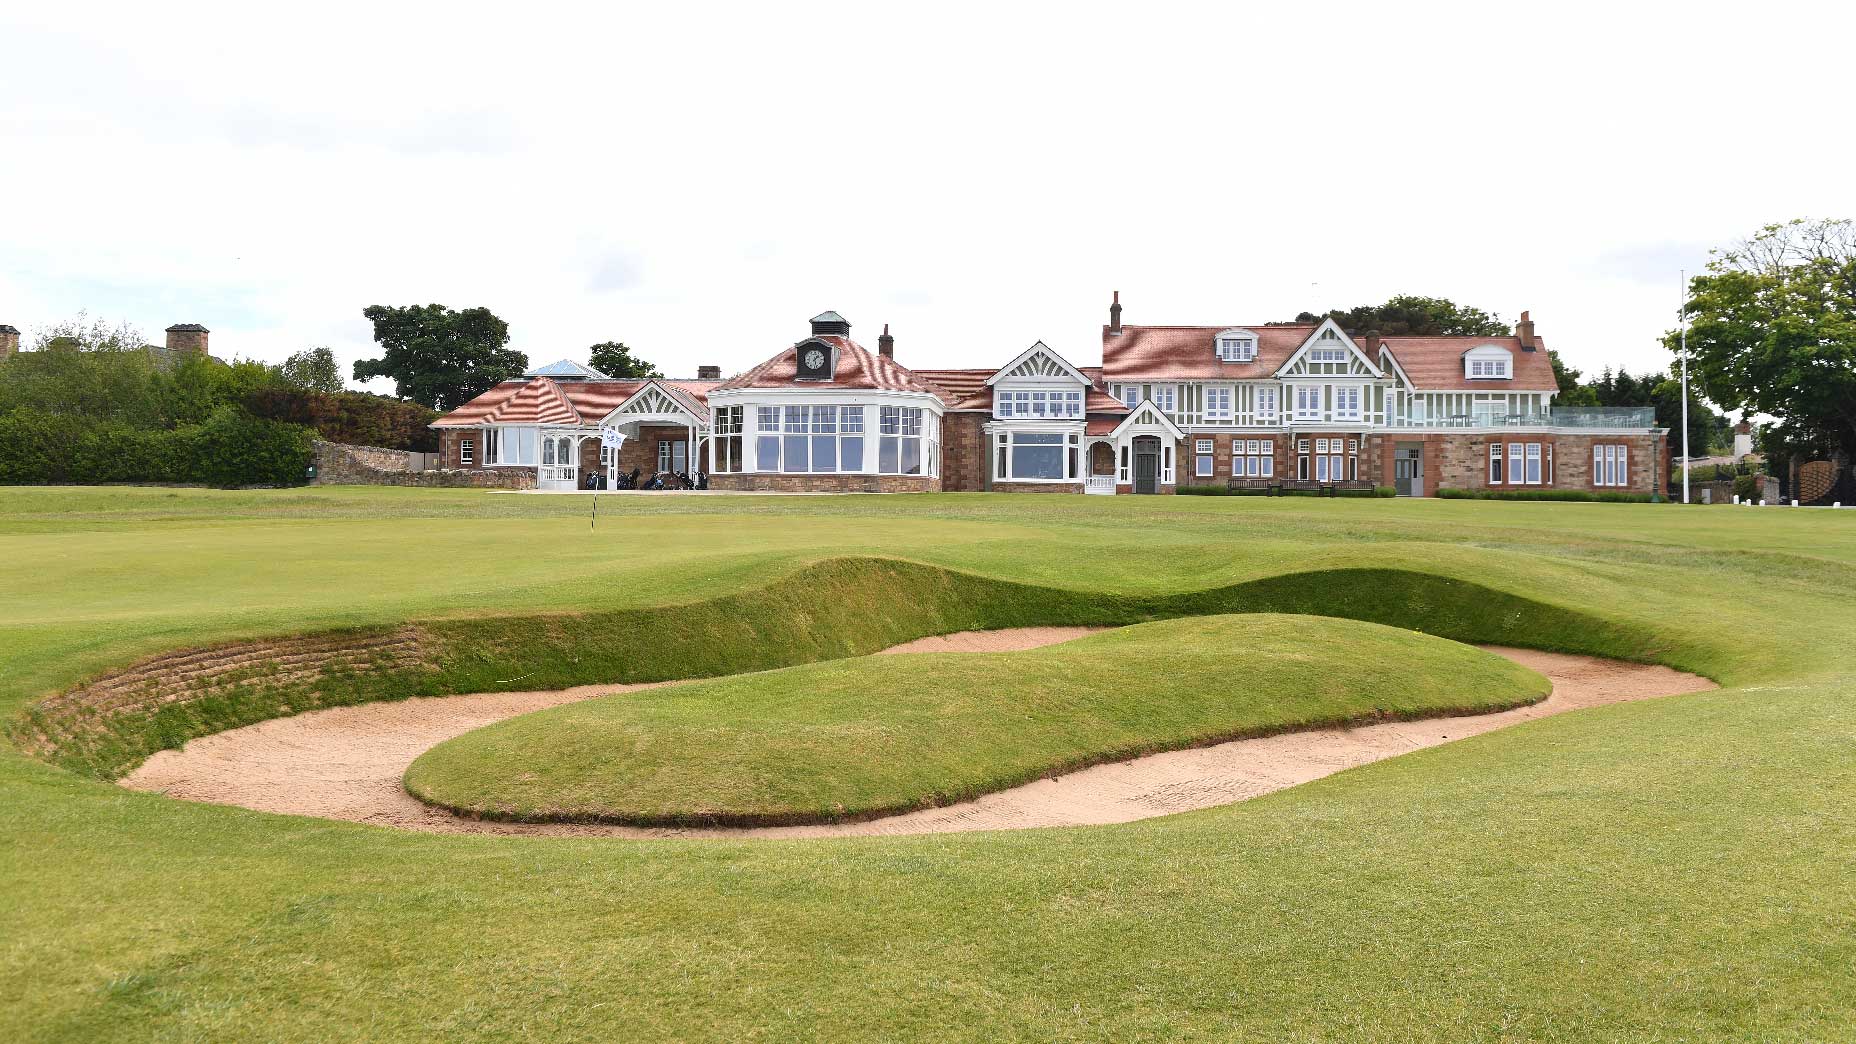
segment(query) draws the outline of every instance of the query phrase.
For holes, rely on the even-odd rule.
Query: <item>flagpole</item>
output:
[[[1683,269],[1680,276],[1682,284],[1682,302],[1679,308],[1681,368],[1681,392],[1682,396],[1681,413],[1683,457],[1683,504],[1690,504],[1690,453],[1688,419],[1689,394],[1686,343],[1687,324],[1686,313],[1686,273]]]

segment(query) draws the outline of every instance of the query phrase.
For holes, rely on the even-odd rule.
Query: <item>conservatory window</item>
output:
[[[883,406],[879,410],[879,441],[878,472],[884,474],[920,475],[924,473],[923,420],[923,408]]]

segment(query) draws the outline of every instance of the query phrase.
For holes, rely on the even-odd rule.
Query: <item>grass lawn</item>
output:
[[[1504,709],[1543,699],[1552,686],[1539,674],[1467,645],[1380,625],[1307,616],[1246,614],[1151,622],[1034,651],[861,657],[593,700],[525,715],[448,741],[421,756],[406,773],[407,788],[430,803],[491,818],[666,824],[774,825],[870,817],[953,803],[1087,765],[1290,729]]]
[[[1367,766],[1238,805],[1106,828],[817,841],[626,841],[424,835],[169,801],[0,749],[0,1040],[838,1039],[1838,1040],[1856,1029],[1856,512],[1578,504],[1089,497],[602,498],[598,528],[589,528],[588,500],[458,491],[324,489],[243,493],[125,489],[0,491],[0,718],[110,668],[165,649],[337,627],[436,626],[512,641],[555,613],[561,629],[710,604],[718,597],[805,582],[847,555],[903,560],[962,597],[859,607],[873,632],[992,613],[1030,623],[1043,591],[1060,614],[1319,609],[1348,616],[1393,612],[1452,636],[1532,630],[1535,644],[1639,656],[1715,677],[1722,690],[1559,716]],[[833,651],[792,626],[778,644],[797,662]],[[497,663],[434,665],[460,682]]]

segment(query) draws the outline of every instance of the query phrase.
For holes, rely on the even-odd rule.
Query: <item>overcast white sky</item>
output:
[[[1657,337],[1673,321],[1679,269],[1771,220],[1856,215],[1845,49],[1856,33],[1856,4],[1600,4],[1292,4],[1252,13],[1235,4],[604,5],[585,10],[530,4],[32,4],[0,8],[0,320],[28,332],[82,310],[158,333],[173,321],[207,324],[215,354],[277,360],[306,345],[330,344],[346,366],[373,350],[364,305],[428,303],[491,307],[534,363],[584,356],[589,343],[620,339],[675,376],[712,362],[734,373],[800,338],[812,313],[836,308],[866,345],[890,322],[905,364],[996,366],[1040,338],[1080,365],[1097,362],[1110,290],[1122,290],[1128,323],[1255,323],[1412,292],[1445,296],[1513,318],[1530,308],[1543,336],[1576,366],[1664,367]]]

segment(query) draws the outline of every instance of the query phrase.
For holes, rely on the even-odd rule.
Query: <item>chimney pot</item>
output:
[[[1110,332],[1118,334],[1122,331],[1121,316],[1122,307],[1119,302],[1119,292],[1114,290],[1110,313]]]
[[[166,328],[166,348],[172,352],[191,352],[203,355],[208,354],[208,328],[196,323],[181,323]]]
[[[894,340],[889,331],[889,325],[885,323],[881,334],[878,340],[879,353],[882,357],[894,359]]]
[[[0,359],[4,359],[18,353],[20,330],[10,325],[0,324]]]
[[[719,380],[721,377],[721,368],[717,365],[699,365],[697,372],[697,379],[702,380]]]

